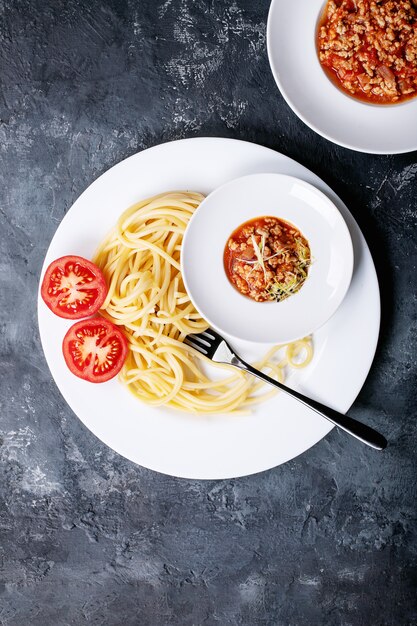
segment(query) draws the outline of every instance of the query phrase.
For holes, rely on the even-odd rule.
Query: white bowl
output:
[[[335,313],[348,290],[353,270],[353,248],[348,228],[336,206],[321,192],[311,185],[294,177],[271,173],[246,176],[232,181],[218,188],[205,199],[192,217],[184,236],[181,264],[185,286],[196,308],[213,328],[231,337],[259,343],[285,343],[306,336],[319,328]],[[312,261],[305,283],[296,294],[281,302],[257,302],[239,293],[228,280],[223,265],[224,248],[231,233],[244,222],[259,216],[275,216],[293,223],[307,239],[310,246]]]
[[[318,20],[324,6],[323,0],[272,0],[268,17],[267,34],[267,43],[270,66],[276,82],[285,100],[302,121],[322,136],[342,146],[367,153],[388,154],[409,152],[417,149],[417,97],[395,105],[375,105],[362,102],[351,97],[338,88],[327,76],[321,66],[317,55],[315,38]]]

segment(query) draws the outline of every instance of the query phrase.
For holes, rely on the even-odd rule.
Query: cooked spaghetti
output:
[[[224,378],[212,381],[204,371],[203,364],[208,359],[182,342],[189,333],[198,333],[209,327],[194,307],[185,289],[180,269],[180,260],[182,239],[189,220],[203,198],[202,194],[182,191],[161,194],[137,203],[124,212],[113,229],[99,247],[93,260],[104,272],[109,290],[100,314],[123,328],[129,343],[129,353],[119,376],[121,381],[142,401],[155,406],[166,405],[172,408],[194,413],[234,413],[247,410],[250,406],[273,395],[274,389],[259,393],[263,383],[228,366],[211,364],[224,371]],[[254,366],[266,369],[271,376],[283,382],[286,368],[306,366],[312,359],[312,342],[308,338],[287,345],[274,347]]]

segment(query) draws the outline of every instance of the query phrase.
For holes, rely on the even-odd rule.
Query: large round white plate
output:
[[[285,156],[255,144],[221,138],[196,138],[168,143],[141,152],[116,165],[94,182],[76,201],[58,228],[47,253],[43,270],[55,258],[71,253],[91,257],[98,243],[113,225],[122,211],[137,200],[167,190],[189,189],[207,193],[229,180],[252,173],[276,172],[298,177],[312,184],[328,195],[340,210],[349,228],[353,242],[355,263],[351,285],[345,299],[332,319],[314,335],[315,355],[309,367],[294,374],[289,383],[305,394],[343,412],[348,410],[363,385],[373,359],[379,330],[380,314],[379,290],[374,265],[367,245],[356,223],[346,207],[324,182],[307,169]],[[287,396],[280,394],[261,405],[249,416],[194,416],[142,404],[115,380],[101,385],[92,385],[73,376],[66,367],[61,354],[62,339],[70,323],[53,315],[39,297],[38,312],[41,339],[47,361],[57,385],[73,411],[96,436],[121,455],[145,467],[175,476],[200,479],[216,479],[243,476],[271,468],[292,459],[316,443],[332,429],[329,423]],[[264,353],[266,347],[232,341],[243,358],[251,359]]]
[[[325,74],[320,65],[316,51],[315,38],[318,19],[324,6],[323,0],[272,0],[268,17],[267,34],[267,43],[270,65],[276,82],[285,100],[302,121],[322,136],[342,146],[367,153],[386,154],[403,153],[417,150],[417,98],[393,106],[374,105],[359,101],[343,93]]]

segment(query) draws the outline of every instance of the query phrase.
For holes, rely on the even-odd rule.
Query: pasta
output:
[[[182,342],[187,335],[205,330],[208,326],[195,309],[184,287],[180,269],[180,259],[182,239],[189,220],[204,197],[198,193],[180,191],[161,194],[137,203],[123,213],[114,228],[98,248],[94,260],[104,273],[109,289],[100,313],[115,324],[122,326],[129,343],[129,354],[119,375],[121,382],[142,401],[154,406],[166,405],[172,408],[197,414],[246,412],[250,406],[277,393],[274,389],[259,393],[264,384],[232,367],[211,363],[224,375],[218,380],[213,380],[205,373],[203,363],[208,359]],[[307,338],[288,345],[274,347],[254,366],[267,369],[272,376],[283,382],[286,367],[304,367],[312,358],[311,340]]]

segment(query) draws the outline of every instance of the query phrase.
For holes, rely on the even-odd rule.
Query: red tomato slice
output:
[[[78,319],[90,316],[97,312],[103,303],[108,291],[104,277],[100,269],[92,262],[82,257],[76,256],[64,256],[52,262],[46,270],[41,287],[41,295],[44,301],[53,313],[63,318]]]
[[[128,346],[126,338],[116,325],[102,318],[95,318],[80,321],[71,326],[63,339],[63,354],[67,365],[73,374],[87,381],[97,383],[104,382],[116,376],[122,367],[127,355]]]

